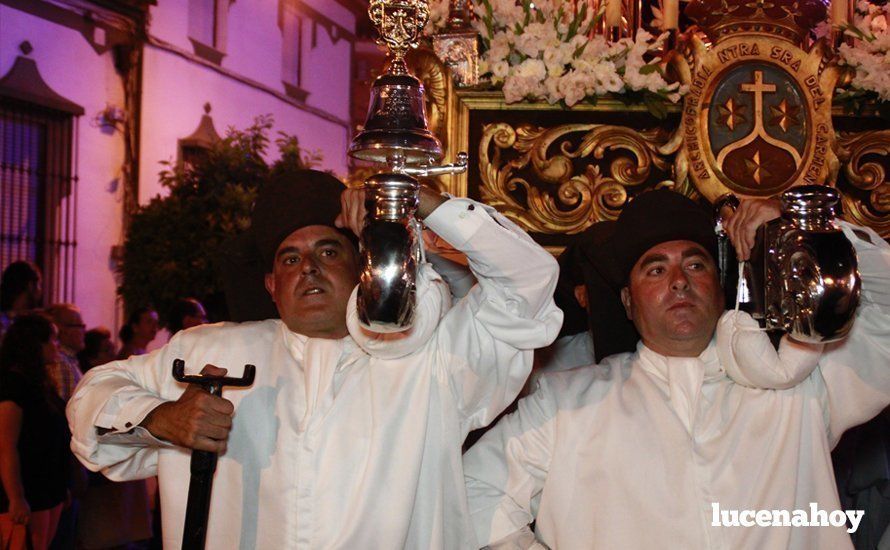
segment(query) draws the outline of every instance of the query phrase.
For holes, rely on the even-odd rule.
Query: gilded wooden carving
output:
[[[838,155],[845,164],[844,175],[850,190],[842,189],[842,199],[845,217],[854,223],[871,227],[884,238],[890,238],[890,181],[886,178],[890,167],[890,129],[853,133],[841,133],[838,139],[839,148]]]
[[[415,75],[423,84],[425,92],[425,103],[427,122],[429,130],[438,137],[443,146],[443,151],[447,151],[448,145],[446,126],[447,101],[451,86],[451,82],[446,68],[433,51],[426,48],[418,48],[410,53],[408,59]]]
[[[621,126],[597,124],[569,124],[546,128],[525,124],[494,123],[484,126],[478,152],[478,166],[481,176],[480,194],[483,200],[508,215],[529,231],[541,233],[578,233],[597,221],[615,219],[633,190],[639,192],[643,187],[673,185],[670,179],[652,180],[656,173],[668,173],[671,166],[667,156],[670,152],[671,136],[659,128],[641,131]]]

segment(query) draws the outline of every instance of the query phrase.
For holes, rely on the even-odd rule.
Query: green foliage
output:
[[[322,159],[318,153],[308,154],[301,149],[296,137],[281,133],[275,143],[281,157],[271,166],[263,159],[270,144],[268,135],[273,125],[272,116],[260,116],[245,130],[229,129],[226,136],[203,156],[187,166],[167,161],[159,175],[161,184],[169,194],[154,198],[134,215],[127,232],[121,266],[122,284],[118,290],[124,299],[128,311],[151,303],[158,311],[164,324],[166,314],[178,298],[192,296],[204,302],[212,321],[227,319],[216,262],[220,255],[222,243],[249,228],[251,210],[257,191],[275,172],[314,167]]]

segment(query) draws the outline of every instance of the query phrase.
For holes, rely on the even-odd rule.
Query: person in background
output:
[[[77,384],[83,376],[77,355],[84,347],[85,326],[80,311],[75,305],[68,303],[58,303],[47,308],[45,313],[51,318],[57,329],[60,346],[59,361],[50,366],[50,375],[57,391],[62,400],[67,403]],[[86,490],[87,480],[87,470],[76,461],[72,460],[70,466],[71,499],[61,514],[56,535],[51,544],[51,550],[74,550],[75,544],[77,518],[79,511],[80,499]]]
[[[122,346],[117,355],[117,359],[126,359],[131,356],[145,354],[147,346],[157,335],[159,327],[158,313],[152,307],[140,307],[133,311],[128,318],[127,323],[118,331]]]
[[[55,325],[47,318],[36,313],[16,316],[0,346],[0,536],[6,549],[23,549],[29,546],[37,550],[46,549],[54,537],[67,494],[70,453],[69,448],[70,436],[64,414],[64,404],[57,394],[50,378],[47,366],[59,360],[59,345]]]
[[[105,364],[115,360],[116,356],[114,343],[112,337],[111,331],[105,327],[98,327],[88,330],[84,337],[84,348],[78,355],[78,359],[81,371],[84,373],[88,372],[91,368]]]
[[[31,262],[21,260],[10,263],[4,270],[0,279],[0,341],[2,341],[4,333],[16,315],[32,310],[40,305],[42,298],[41,274],[39,268]]]
[[[78,527],[78,543],[85,550],[135,549],[148,547],[152,534],[151,500],[147,479],[118,482],[111,481],[100,474],[91,476]],[[117,355],[117,359],[146,354],[146,347],[157,335],[159,324],[157,311],[150,307],[142,307],[134,310],[118,333],[123,345]]]
[[[101,474],[90,472],[86,492],[81,502],[81,510],[77,528],[78,548],[87,549],[112,547],[124,538],[119,534],[120,528],[108,519],[108,509],[117,509],[120,504],[121,489]],[[111,331],[104,327],[97,327],[87,331],[84,338],[85,344],[84,348],[78,355],[82,372],[87,373],[90,369],[114,361],[116,357],[114,344]],[[128,544],[120,544],[116,547],[126,547]]]
[[[196,298],[183,298],[176,301],[168,316],[167,327],[170,333],[171,337],[181,330],[182,330],[205,324],[208,322],[207,314],[202,304]]]
[[[85,326],[79,309],[72,304],[54,304],[46,310],[58,329],[60,348],[60,361],[52,373],[60,396],[66,403],[83,375],[80,369],[77,354],[84,349]]]

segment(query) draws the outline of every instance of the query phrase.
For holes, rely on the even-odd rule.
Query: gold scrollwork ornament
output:
[[[405,62],[405,57],[409,49],[416,47],[430,15],[429,7],[426,0],[371,0],[368,11],[371,20],[378,32],[378,43],[386,46],[392,58],[389,71],[394,74],[404,74],[408,71]]]
[[[597,124],[570,124],[544,128],[522,123],[515,127],[507,123],[500,122],[484,125],[479,147],[480,193],[483,200],[511,218],[529,232],[578,234],[596,221],[616,219],[626,201],[629,188],[641,186],[651,178],[653,168],[666,172],[671,168],[663,150],[669,139],[660,129],[639,131],[627,127]],[[605,172],[601,166],[607,151],[616,154],[610,161]],[[580,174],[575,171],[576,159],[588,160]],[[525,195],[525,201],[519,201],[518,195]],[[667,180],[658,185],[672,185]],[[505,155],[508,150],[519,154]]]
[[[890,157],[890,129],[855,133],[841,133],[838,139],[838,154],[845,163],[845,176],[850,185],[856,189],[867,192],[867,200],[861,200],[849,193],[841,194],[845,217],[854,223],[871,227],[884,238],[890,238],[890,184],[884,164],[877,157],[882,157],[886,162]]]

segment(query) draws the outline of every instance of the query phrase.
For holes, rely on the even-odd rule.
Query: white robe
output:
[[[83,463],[117,481],[159,475],[165,547],[180,547],[188,487],[190,451],[170,445],[159,447],[139,428],[131,435],[123,435],[161,402],[178,398],[185,386],[172,380],[171,367],[174,358],[184,358],[187,372],[198,372],[207,362],[228,369],[231,376],[240,376],[244,363],[256,364],[256,380],[250,388],[224,388],[223,397],[234,402],[235,414],[227,452],[220,457],[214,482],[206,547],[215,549],[434,548],[467,548],[474,544],[467,514],[460,448],[467,432],[491,422],[517,395],[531,368],[533,349],[552,342],[563,318],[551,299],[558,269],[552,257],[512,224],[488,208],[466,199],[451,199],[424,221],[430,228],[467,255],[480,283],[445,315],[434,334],[415,353],[393,360],[367,354],[350,336],[340,340],[314,339],[290,332],[280,320],[207,326],[182,332],[158,352],[90,370],[68,407],[73,449]],[[97,427],[113,431],[98,437]]]
[[[857,238],[849,226],[844,229],[857,248],[863,280],[863,297],[852,332],[844,342],[828,345],[815,371],[798,386],[785,390],[752,389],[735,383],[721,370],[713,341],[699,358],[662,357],[641,344],[636,352],[609,357],[600,365],[544,375],[536,392],[520,402],[517,412],[500,420],[464,457],[470,511],[479,544],[503,548],[527,547],[534,540],[519,534],[536,517],[536,538],[551,548],[566,550],[585,548],[620,549],[836,549],[853,547],[844,527],[713,527],[713,502],[723,510],[809,510],[811,502],[828,511],[840,509],[829,452],[846,429],[870,419],[890,403],[890,248],[872,231],[872,245]]]

